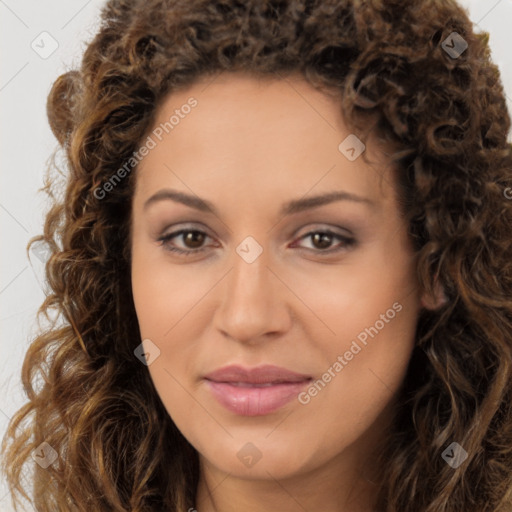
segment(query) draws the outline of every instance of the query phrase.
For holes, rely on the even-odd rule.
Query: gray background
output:
[[[36,256],[31,256],[32,265],[27,258],[26,247],[29,238],[42,232],[43,216],[47,207],[45,194],[38,193],[49,156],[56,147],[56,142],[47,123],[45,110],[46,98],[52,83],[60,74],[79,65],[81,53],[96,31],[99,12],[104,0],[45,0],[0,0],[0,38],[2,49],[0,80],[1,145],[0,202],[0,230],[2,234],[0,276],[0,330],[1,334],[0,383],[0,437],[4,434],[8,419],[24,402],[20,384],[20,372],[23,357],[27,347],[37,330],[36,311],[45,298],[41,287],[43,266]],[[512,0],[464,0],[460,3],[469,9],[471,19],[482,29],[489,32],[494,61],[500,66],[510,111],[512,106],[512,57],[510,53],[510,24],[512,20]],[[13,512],[3,479],[0,483],[0,512]]]

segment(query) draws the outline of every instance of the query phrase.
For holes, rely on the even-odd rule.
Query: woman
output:
[[[511,240],[512,204],[507,195],[512,179],[512,154],[506,139],[510,124],[498,71],[490,59],[486,36],[475,34],[466,13],[452,0],[375,1],[109,1],[102,14],[102,26],[85,53],[81,68],[58,77],[47,100],[50,125],[68,157],[69,175],[65,198],[48,213],[43,237],[53,250],[46,271],[51,291],[40,311],[62,313],[64,325],[53,324],[33,342],[24,361],[23,380],[29,401],[13,419],[3,445],[6,471],[14,494],[24,491],[20,471],[35,460],[32,495],[37,510],[173,511],[304,510],[371,512],[505,512],[512,506],[512,285]],[[36,387],[35,378],[42,372],[45,383]]]

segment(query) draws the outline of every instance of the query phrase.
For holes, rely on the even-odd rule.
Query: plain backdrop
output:
[[[27,347],[36,332],[36,312],[44,298],[42,287],[43,266],[37,257],[31,256],[31,264],[27,257],[26,246],[29,238],[42,232],[43,217],[47,207],[45,194],[37,190],[42,186],[47,160],[56,147],[56,141],[48,126],[45,109],[47,95],[54,80],[63,72],[79,66],[82,52],[95,33],[103,0],[0,0],[0,38],[2,49],[0,80],[1,145],[0,202],[1,261],[0,268],[0,330],[1,334],[0,383],[0,437],[4,434],[8,420],[24,401],[20,383],[21,364]],[[510,110],[512,106],[512,64],[510,27],[512,20],[512,0],[464,0],[460,3],[469,9],[470,16],[479,29],[489,32],[493,58],[500,68]],[[0,480],[0,512],[12,512],[10,501],[4,481]]]

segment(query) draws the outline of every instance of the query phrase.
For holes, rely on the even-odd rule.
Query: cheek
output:
[[[321,340],[325,347],[343,348],[335,340],[349,341],[376,323],[378,331],[403,330],[408,333],[415,323],[419,303],[414,280],[414,267],[411,260],[399,260],[398,264],[389,258],[380,258],[379,251],[371,252],[356,254],[341,265],[322,268],[307,272],[303,271],[287,270],[286,281],[294,284],[292,289],[308,308],[298,306],[303,313],[302,320],[311,325],[314,320],[318,328],[316,337],[312,334],[311,339]]]
[[[311,388],[304,400],[318,405],[337,404],[339,411],[349,411],[356,417],[369,416],[388,402],[403,380],[414,344],[419,302],[414,279],[414,266],[410,257],[400,259],[380,258],[381,247],[374,254],[370,252],[349,267],[341,268],[326,279],[309,283],[304,289],[306,300],[314,306],[324,324],[328,326],[330,333],[324,330],[324,336],[314,336],[315,346],[310,348],[319,356],[317,360],[323,362],[318,384]],[[333,414],[333,422],[340,420],[344,413],[340,412],[341,416]]]
[[[349,316],[344,320],[340,317],[336,325],[338,337],[335,342],[321,342],[316,349],[322,351],[321,359],[327,363],[319,367],[317,378],[300,398],[301,407],[296,415],[296,420],[301,422],[305,429],[316,432],[315,441],[309,438],[308,442],[313,444],[312,450],[320,457],[328,458],[331,453],[339,451],[363,435],[369,427],[379,421],[379,416],[385,412],[402,384],[414,345],[416,310],[413,304],[404,302],[401,309],[386,323],[379,318],[380,313],[386,314],[386,310],[372,307],[361,313],[359,317]],[[294,436],[292,428],[287,434]]]
[[[142,336],[163,339],[170,329],[185,316],[192,305],[198,301],[205,292],[197,286],[192,275],[181,266],[171,265],[165,261],[165,255],[160,255],[152,258],[147,256],[164,249],[154,248],[144,250],[134,243],[132,255],[132,264],[131,275],[133,299]]]
[[[318,360],[324,363],[317,368],[320,381],[316,387],[317,391],[311,388],[311,396],[315,396],[328,387],[336,394],[324,398],[336,400],[353,401],[346,395],[347,391],[352,398],[357,397],[361,398],[374,396],[375,388],[379,388],[387,395],[386,389],[393,390],[398,386],[404,375],[414,346],[417,317],[417,306],[415,300],[393,300],[396,296],[392,294],[385,294],[380,300],[368,299],[363,307],[355,308],[347,301],[345,310],[341,309],[330,317],[325,316],[335,334],[330,336],[318,336],[312,351],[317,353]],[[345,398],[339,398],[336,389],[342,390]],[[354,403],[360,405],[365,403],[356,398]]]
[[[345,384],[349,390],[358,394],[371,394],[375,388],[386,388],[390,390],[398,386],[405,371],[414,345],[416,321],[415,309],[409,304],[404,304],[395,302],[393,307],[380,311],[378,315],[369,315],[367,320],[363,323],[352,324],[349,328],[348,336],[344,337],[342,343],[338,345],[334,360],[341,361],[343,368],[340,373],[346,380]]]
[[[398,387],[405,373],[414,344],[419,305],[419,300],[408,275],[393,274],[381,275],[368,272],[366,287],[359,286],[360,280],[351,277],[355,282],[348,281],[343,291],[336,294],[335,304],[326,298],[323,318],[335,334],[327,337],[317,338],[318,346],[326,363],[325,372],[329,370],[337,376],[332,379],[334,386],[352,394],[355,405],[363,403],[359,400],[370,400],[375,393],[380,390],[382,400]]]
[[[142,340],[149,339],[159,350],[158,358],[147,367],[159,394],[168,407],[179,407],[180,383],[184,385],[189,376],[195,373],[194,363],[197,355],[197,344],[201,338],[200,330],[206,320],[206,314],[204,296],[216,281],[215,276],[208,275],[208,279],[198,282],[198,273],[183,266],[171,265],[165,259],[165,255],[158,255],[151,260],[146,259],[146,254],[152,251],[140,249],[135,243],[132,254],[132,289],[136,313]],[[169,397],[176,397],[177,401],[171,401]]]
[[[193,424],[200,422],[204,410],[193,407],[195,402],[190,400],[190,375],[194,373],[195,345],[191,340],[200,338],[199,334],[193,332],[193,327],[198,324],[190,321],[193,315],[196,321],[200,312],[200,299],[206,293],[192,282],[183,267],[172,267],[159,260],[149,261],[135,243],[132,254],[132,289],[137,318],[142,340],[150,339],[158,349],[158,356],[147,367],[158,394],[167,411],[180,430],[187,432],[193,431]],[[200,439],[193,439],[196,444]]]

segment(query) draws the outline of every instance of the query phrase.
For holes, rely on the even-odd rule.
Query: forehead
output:
[[[255,77],[239,73],[224,73],[212,78],[204,78],[187,87],[170,93],[159,106],[150,134],[156,145],[137,167],[137,186],[153,191],[157,183],[165,181],[179,183],[179,176],[191,187],[202,185],[203,189],[216,189],[220,183],[237,193],[235,182],[242,182],[253,190],[271,187],[276,190],[294,189],[294,197],[303,194],[321,180],[323,189],[344,184],[355,193],[369,193],[381,197],[387,191],[376,189],[376,185],[390,179],[386,170],[387,161],[367,142],[362,155],[354,160],[348,159],[364,147],[343,121],[339,100],[314,88],[302,78],[295,76],[278,79]],[[365,162],[369,158],[373,165]]]

